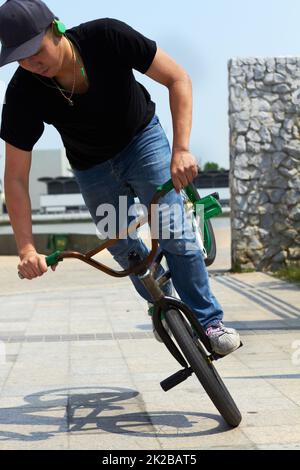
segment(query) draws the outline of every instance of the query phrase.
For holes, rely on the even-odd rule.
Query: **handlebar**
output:
[[[132,233],[147,222],[151,230],[151,210],[148,211],[148,218],[146,217],[139,220],[123,233],[119,234],[116,239],[110,239],[101,244],[99,247],[85,254],[72,251],[56,251],[45,258],[47,266],[52,266],[66,258],[76,258],[114,277],[125,277],[132,274],[137,274],[146,270],[150,265],[154,259],[158,248],[158,240],[151,237],[152,245],[151,250],[147,258],[137,265],[133,266],[126,270],[122,271],[117,271],[112,269],[93,259],[92,257],[113,245],[121,238]],[[189,184],[184,190],[188,196],[192,203],[204,203],[211,206],[213,201],[213,205],[218,202],[213,198],[211,196],[201,199],[197,192],[192,184]],[[174,189],[172,178],[164,184],[158,187],[149,205],[149,210],[152,204],[156,204],[158,200]],[[20,272],[18,274],[21,280],[24,278]],[[213,216],[211,211],[210,217]]]

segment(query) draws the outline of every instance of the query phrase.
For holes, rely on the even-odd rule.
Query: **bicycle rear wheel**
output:
[[[211,220],[207,220],[206,222],[207,226],[207,230],[209,234],[210,240],[210,246],[208,250],[207,248],[207,258],[205,259],[205,263],[207,267],[211,266],[214,262],[217,254],[216,243],[214,232],[212,225]]]
[[[176,309],[170,309],[165,314],[165,318],[176,341],[186,359],[189,364],[208,395],[228,425],[232,427],[236,427],[240,424],[242,417],[239,410],[229,392],[200,342],[195,342],[188,330],[184,320],[180,312]]]

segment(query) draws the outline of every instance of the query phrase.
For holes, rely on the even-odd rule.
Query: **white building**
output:
[[[59,149],[55,150],[34,150],[32,153],[32,162],[30,174],[30,193],[32,209],[33,212],[39,212],[41,208],[40,203],[41,196],[47,194],[46,184],[37,180],[43,177],[68,177],[72,176],[72,171],[69,163],[66,157],[65,149]]]
[[[84,211],[88,211],[76,180],[74,177],[60,177],[58,178],[44,177],[39,180],[47,185],[47,193],[40,197],[40,209],[42,213],[50,214],[51,213],[66,213],[71,212],[76,213]]]

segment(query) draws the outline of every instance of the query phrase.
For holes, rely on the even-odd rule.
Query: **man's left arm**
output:
[[[161,49],[158,48],[154,59],[149,69],[147,70],[146,75],[158,82],[166,86],[169,90],[170,103],[173,125],[173,142],[171,168],[171,175],[176,191],[178,192],[194,180],[198,173],[198,166],[195,157],[190,153],[189,146],[192,123],[192,83],[190,78],[186,71]]]

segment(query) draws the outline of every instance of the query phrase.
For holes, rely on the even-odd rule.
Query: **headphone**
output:
[[[59,20],[60,19],[56,17],[53,21],[52,24],[54,29],[54,33],[58,36],[60,37],[64,35],[66,32],[66,27],[63,22]],[[81,73],[84,78],[85,76],[85,70],[83,65],[81,63]]]
[[[62,36],[64,35],[66,31],[66,27],[63,22],[62,22],[57,18],[55,18],[52,23],[54,28],[54,31],[57,36]]]
[[[63,36],[65,33],[67,29],[64,24],[59,18],[55,18],[52,23],[54,29],[54,33],[58,36]],[[85,77],[85,71],[83,66],[81,64],[81,68],[80,68],[82,77]]]

